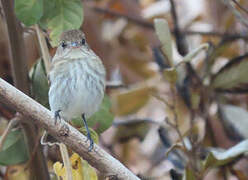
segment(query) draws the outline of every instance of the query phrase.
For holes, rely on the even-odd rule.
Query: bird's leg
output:
[[[89,152],[93,149],[94,145],[94,143],[91,137],[91,135],[86,121],[85,114],[82,114],[82,117],[84,124],[85,127],[87,132],[87,138],[86,143],[89,139],[90,143]]]
[[[57,119],[61,120],[59,119],[61,119],[59,112],[60,114],[61,110],[57,110],[57,112],[56,110],[54,114],[55,122],[55,126],[57,123]]]

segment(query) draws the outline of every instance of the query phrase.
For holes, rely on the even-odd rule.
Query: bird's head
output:
[[[83,47],[87,45],[86,42],[84,33],[80,30],[69,30],[64,32],[63,32],[60,39],[60,46],[64,49],[75,49]]]

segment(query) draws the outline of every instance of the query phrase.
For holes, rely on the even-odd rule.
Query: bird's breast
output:
[[[77,59],[75,60],[71,60],[65,63],[62,63],[52,69],[49,75],[50,77],[51,84],[49,92],[49,100],[50,106],[53,111],[61,110],[65,117],[69,119],[80,116],[84,112],[88,117],[97,111],[102,100],[104,95],[105,83],[105,71],[98,66],[94,66],[91,61]]]

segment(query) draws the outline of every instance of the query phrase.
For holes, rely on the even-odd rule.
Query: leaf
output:
[[[157,35],[162,45],[162,50],[164,53],[166,57],[170,64],[171,65],[173,65],[172,56],[172,44],[171,35],[168,23],[167,22],[165,19],[156,19],[154,20],[155,30]]]
[[[48,82],[47,78],[44,64],[43,60],[39,59],[38,60],[34,66],[31,69],[29,73],[29,74],[31,81],[31,89],[33,98],[41,104],[46,107],[49,108],[48,94],[49,88]]]
[[[44,11],[43,15],[39,21],[40,22],[38,22],[40,26],[44,29],[47,29],[48,28],[47,25],[51,12],[54,11],[55,6],[56,4],[56,0],[43,0],[44,7],[43,10]]]
[[[105,95],[102,103],[100,109],[87,120],[88,126],[92,128],[99,134],[100,134],[109,128],[112,124],[114,117],[114,115],[110,112],[111,104],[109,97],[106,95]],[[78,118],[73,120],[72,121],[73,125],[81,127],[85,127],[84,126],[82,118]]]
[[[130,53],[125,53],[127,52],[119,54],[121,55],[119,59],[121,63],[122,64],[126,67],[127,67],[129,71],[130,71],[136,75],[137,75],[145,79],[148,79],[154,76],[157,72],[149,66],[150,60],[146,58],[143,56],[139,54],[138,55],[136,54],[134,55]]]
[[[238,179],[239,180],[247,180],[248,178],[248,177],[245,172],[242,171],[237,169],[232,168],[231,173],[232,171],[232,175],[233,173]]]
[[[199,47],[193,50],[189,53],[178,63],[173,67],[171,68],[164,69],[163,74],[164,74],[164,78],[169,82],[175,84],[178,79],[178,72],[177,70],[178,66],[184,63],[190,62],[191,60],[203,50],[208,48],[210,46],[206,43],[199,46]]]
[[[97,133],[91,128],[89,128],[89,129],[91,136],[91,137],[94,142],[94,143],[98,144],[99,140],[99,137]],[[85,127],[82,127],[79,129],[81,133],[82,132],[86,137],[87,135],[87,131]]]
[[[89,165],[87,161],[83,160],[82,159],[83,169],[83,180],[96,180],[98,179],[95,169]]]
[[[176,82],[178,78],[178,74],[177,70],[173,67],[174,68],[167,68],[163,70],[163,73],[164,77],[168,82],[173,84],[176,83]]]
[[[239,156],[246,152],[248,152],[248,140],[245,140],[227,150],[223,151],[219,150],[216,148],[211,148],[209,154],[204,162],[204,170],[208,169],[206,168],[211,168],[228,164],[229,163]]]
[[[8,166],[7,169],[6,173],[5,178],[9,180],[26,180],[30,179],[30,171],[26,169],[27,164],[19,164],[21,165],[16,165]]]
[[[143,140],[148,131],[148,130],[150,126],[151,121],[147,120],[139,120],[135,121],[135,120],[130,121],[126,120],[127,121],[116,121],[114,124],[117,128],[118,129],[115,135],[114,140],[116,142],[122,142],[126,141],[131,138],[136,137],[137,137],[142,140]]]
[[[43,26],[47,27],[51,32],[50,33],[51,42],[52,46],[57,46],[59,42],[59,40],[61,33],[67,30],[80,28],[83,22],[83,9],[82,4],[80,0],[69,0],[71,1],[65,0],[51,0],[55,2],[55,6],[51,3],[50,2],[49,8],[54,7],[52,11],[48,11],[48,14],[46,15],[42,18],[42,22]]]
[[[247,87],[244,86],[247,85],[248,81],[247,71],[248,67],[248,54],[245,54],[245,55],[237,57],[233,59],[220,70],[212,79],[211,85],[214,89],[221,90],[225,90],[232,91],[236,89],[245,90],[247,90]]]
[[[28,154],[24,141],[24,137],[21,131],[19,130],[14,130],[16,131],[11,131],[7,136],[5,141],[3,145],[2,151],[0,151],[0,164],[3,165],[12,165],[20,163],[22,163],[28,160]]]
[[[43,0],[15,0],[14,6],[16,15],[19,20],[23,22],[26,26],[30,26],[37,23],[42,16],[43,14]]]
[[[114,119],[114,117],[113,113],[110,112],[111,104],[111,102],[108,96],[106,95],[105,95],[101,106],[99,110],[89,118],[88,122],[89,126],[93,127],[96,132],[100,134],[101,133],[108,129],[111,126]]]
[[[70,160],[72,167],[73,180],[97,180],[98,178],[95,169],[88,164],[86,160],[81,159],[79,155],[75,153],[73,153],[73,154],[70,158]],[[58,179],[62,178],[62,180],[66,180],[65,168],[63,167],[62,163],[58,162],[55,162],[53,166],[56,176],[57,174]]]
[[[146,87],[138,87],[131,89],[122,91],[113,95],[112,101],[115,114],[120,115],[125,115],[137,112],[140,108],[141,108],[148,102],[150,95],[154,90],[155,89],[150,87],[144,86]]]
[[[227,129],[231,127],[230,126],[233,128],[231,132],[229,133],[238,133],[238,135],[240,135],[245,138],[248,138],[248,133],[247,129],[248,125],[248,112],[244,109],[240,107],[232,105],[221,105],[220,108],[220,112],[221,118],[225,121],[223,122],[227,124],[224,124]],[[232,136],[234,136],[233,134]]]
[[[209,48],[209,44],[207,43],[203,43],[205,44],[202,44],[198,47],[190,52],[185,56],[181,62],[176,65],[177,66],[183,62],[184,63],[190,62],[191,60],[203,50],[207,50]]]
[[[184,172],[183,180],[196,180],[196,178],[195,178],[193,170],[191,170],[191,169],[187,167]]]

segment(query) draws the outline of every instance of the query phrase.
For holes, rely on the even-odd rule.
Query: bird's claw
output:
[[[89,152],[91,152],[93,150],[94,146],[94,142],[91,137],[90,133],[87,133],[87,138],[85,142],[86,142],[90,141],[90,145],[88,151]]]
[[[61,110],[57,110],[57,112],[56,110],[54,115],[55,121],[55,126],[57,123],[57,119],[59,119],[60,121],[61,117],[59,113],[61,112]]]

